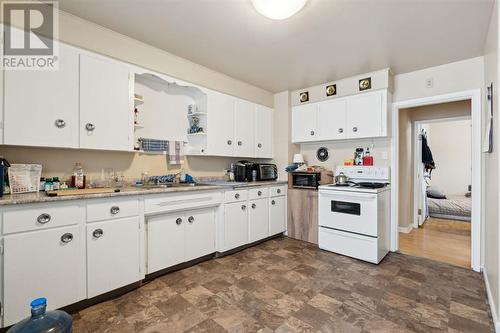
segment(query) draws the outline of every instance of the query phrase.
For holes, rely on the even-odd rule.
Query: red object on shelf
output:
[[[366,166],[373,166],[373,162],[374,162],[373,156],[364,156],[363,159],[363,165]]]

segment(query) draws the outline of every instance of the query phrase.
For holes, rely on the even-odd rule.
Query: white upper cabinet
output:
[[[234,98],[214,91],[208,91],[207,96],[208,124],[209,131],[208,136],[208,151],[210,155],[231,156],[234,154],[234,128],[232,125],[234,122]]]
[[[254,145],[255,139],[255,127],[254,120],[255,104],[241,99],[236,99],[235,105],[234,122],[235,144],[236,142],[234,155],[244,157],[253,157],[255,153]]]
[[[133,113],[129,67],[124,64],[97,57],[80,54],[80,148],[128,151],[133,149],[132,139],[133,127],[132,117]]]
[[[318,131],[317,140],[327,140],[346,139],[346,99],[340,99],[338,100],[334,99],[318,103],[318,113],[317,117],[318,121]]]
[[[386,93],[379,91],[356,95],[349,98],[347,106],[347,120],[346,124],[349,138],[362,138],[383,136],[386,131],[383,116],[386,118],[386,112],[385,107],[386,103],[383,103],[383,96],[386,100]]]
[[[4,130],[4,143],[11,145],[44,146],[51,147],[67,147],[74,148],[78,147],[78,51],[61,43],[59,51],[59,70],[48,70],[4,71],[5,81],[4,103],[5,107]]]
[[[292,111],[292,142],[302,142],[317,141],[317,116],[318,104],[307,104],[294,107]]]
[[[273,109],[263,106],[257,105],[255,115],[255,156],[258,158],[272,158],[273,156]]]
[[[387,90],[379,90],[360,94],[292,107],[292,142],[302,142],[323,141],[349,139],[377,137],[387,136]]]

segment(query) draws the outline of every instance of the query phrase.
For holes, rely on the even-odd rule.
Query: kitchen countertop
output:
[[[211,182],[204,182],[191,186],[157,187],[130,187],[120,188],[120,192],[106,193],[90,194],[67,196],[48,196],[44,192],[28,193],[9,195],[5,195],[0,198],[0,207],[10,205],[36,203],[75,200],[114,197],[140,195],[158,194],[167,193],[189,192],[209,190],[225,190],[235,188],[242,188],[260,186],[268,186],[286,184],[288,181],[273,181],[251,182],[244,183],[236,182],[213,181]]]

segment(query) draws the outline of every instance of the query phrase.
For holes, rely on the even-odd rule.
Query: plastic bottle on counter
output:
[[[85,188],[86,182],[86,176],[85,176],[82,164],[79,162],[77,162],[73,171],[72,179],[72,183],[71,185],[76,188],[81,189]]]
[[[51,178],[46,178],[45,181],[45,191],[50,191],[54,189],[53,186],[53,179]]]
[[[374,163],[373,156],[371,156],[370,151],[368,146],[365,151],[365,153],[363,157],[363,165],[366,166],[373,166]]]
[[[53,190],[59,190],[60,188],[60,182],[58,177],[54,177],[53,180]]]

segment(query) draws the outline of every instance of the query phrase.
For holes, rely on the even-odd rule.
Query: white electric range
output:
[[[335,175],[341,172],[347,175],[352,183],[348,186],[325,185],[319,186],[319,247],[325,250],[352,257],[377,264],[382,260],[389,250],[390,242],[390,167],[358,166],[343,166],[337,167]],[[358,186],[361,184],[368,187]]]

